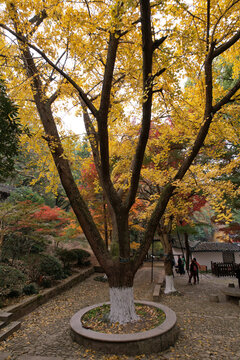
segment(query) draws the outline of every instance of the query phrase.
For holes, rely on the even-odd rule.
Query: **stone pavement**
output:
[[[0,345],[0,359],[7,359],[5,355],[11,355],[10,360],[32,360],[40,360],[55,358],[62,360],[79,360],[83,359],[92,360],[131,360],[135,359],[150,360],[184,360],[188,359],[193,360],[240,360],[240,306],[230,302],[224,302],[221,292],[221,288],[231,282],[237,286],[237,280],[232,278],[217,278],[209,274],[200,275],[200,285],[187,285],[187,275],[175,275],[175,287],[179,291],[178,295],[161,295],[160,302],[168,306],[176,312],[180,331],[179,338],[174,347],[162,353],[132,357],[126,356],[107,355],[84,348],[73,342],[69,334],[69,321],[73,314],[83,307],[96,303],[107,301],[109,297],[107,284],[93,280],[95,275],[46,303],[22,319],[22,328]],[[154,283],[163,269],[158,267],[154,268],[154,282],[151,283],[151,268],[145,266],[137,272],[134,287],[135,299],[148,300],[152,301]],[[208,297],[212,294],[218,294],[220,298],[220,303],[210,302]]]

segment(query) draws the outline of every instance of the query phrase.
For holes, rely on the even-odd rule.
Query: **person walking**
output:
[[[194,260],[193,258],[190,265],[190,269],[189,282],[187,283],[191,284],[191,280],[193,277],[194,281],[194,285],[196,285],[198,270],[198,268],[195,257]]]
[[[184,267],[183,262],[179,254],[178,257],[178,271],[180,275],[183,275],[184,273]]]
[[[183,274],[185,274],[185,267],[186,263],[184,255],[182,256],[183,270]]]
[[[199,285],[199,275],[200,265],[197,261],[195,257],[194,260],[197,266],[197,281]]]

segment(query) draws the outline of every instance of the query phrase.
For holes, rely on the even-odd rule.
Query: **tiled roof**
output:
[[[240,252],[240,242],[239,244],[235,243],[231,243],[215,242],[199,242],[196,246],[192,247],[191,248],[192,251],[197,252],[218,252],[229,251]]]
[[[178,241],[180,240],[176,238],[172,238],[171,241],[173,247],[180,249],[182,248],[185,249],[185,242],[184,240]],[[200,241],[189,241],[189,245],[191,249],[195,247],[199,242]]]
[[[207,242],[193,241],[189,241],[190,250],[196,252],[218,252],[229,251],[240,252],[240,243],[233,243],[213,242]],[[185,243],[183,240],[180,245],[180,243],[178,239],[172,239],[172,246],[175,248],[181,249],[181,248],[185,249]]]

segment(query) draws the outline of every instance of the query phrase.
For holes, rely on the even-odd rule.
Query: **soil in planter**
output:
[[[83,327],[95,331],[110,334],[127,334],[146,331],[154,328],[158,326],[163,323],[166,317],[164,312],[160,309],[152,306],[140,304],[136,304],[136,313],[139,315],[140,319],[139,321],[132,323],[121,324],[117,323],[109,323],[108,317],[110,310],[110,305],[104,305],[100,307],[97,307],[84,314],[81,320]]]

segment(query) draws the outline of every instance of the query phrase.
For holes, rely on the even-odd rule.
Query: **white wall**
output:
[[[195,257],[200,265],[204,265],[208,267],[207,268],[209,271],[211,268],[211,261],[214,262],[223,262],[222,252],[193,252],[192,255],[193,259]]]
[[[240,264],[240,252],[236,252],[238,253],[235,252],[235,261],[237,264]]]
[[[177,255],[181,255],[182,257],[182,253],[181,249],[173,248],[172,249],[175,260],[177,259]],[[184,254],[186,254],[186,252],[184,249]]]
[[[193,252],[192,254],[192,258],[196,258],[198,263],[201,265],[203,265],[207,266],[207,269],[210,270],[211,268],[211,261],[214,262],[223,262],[223,259],[222,252]],[[179,249],[173,248],[173,253],[175,261],[176,263],[177,261],[177,255],[182,255],[181,249]],[[240,251],[239,253],[235,252],[235,262],[239,264],[240,264]],[[186,253],[184,249],[184,254],[186,257]]]

